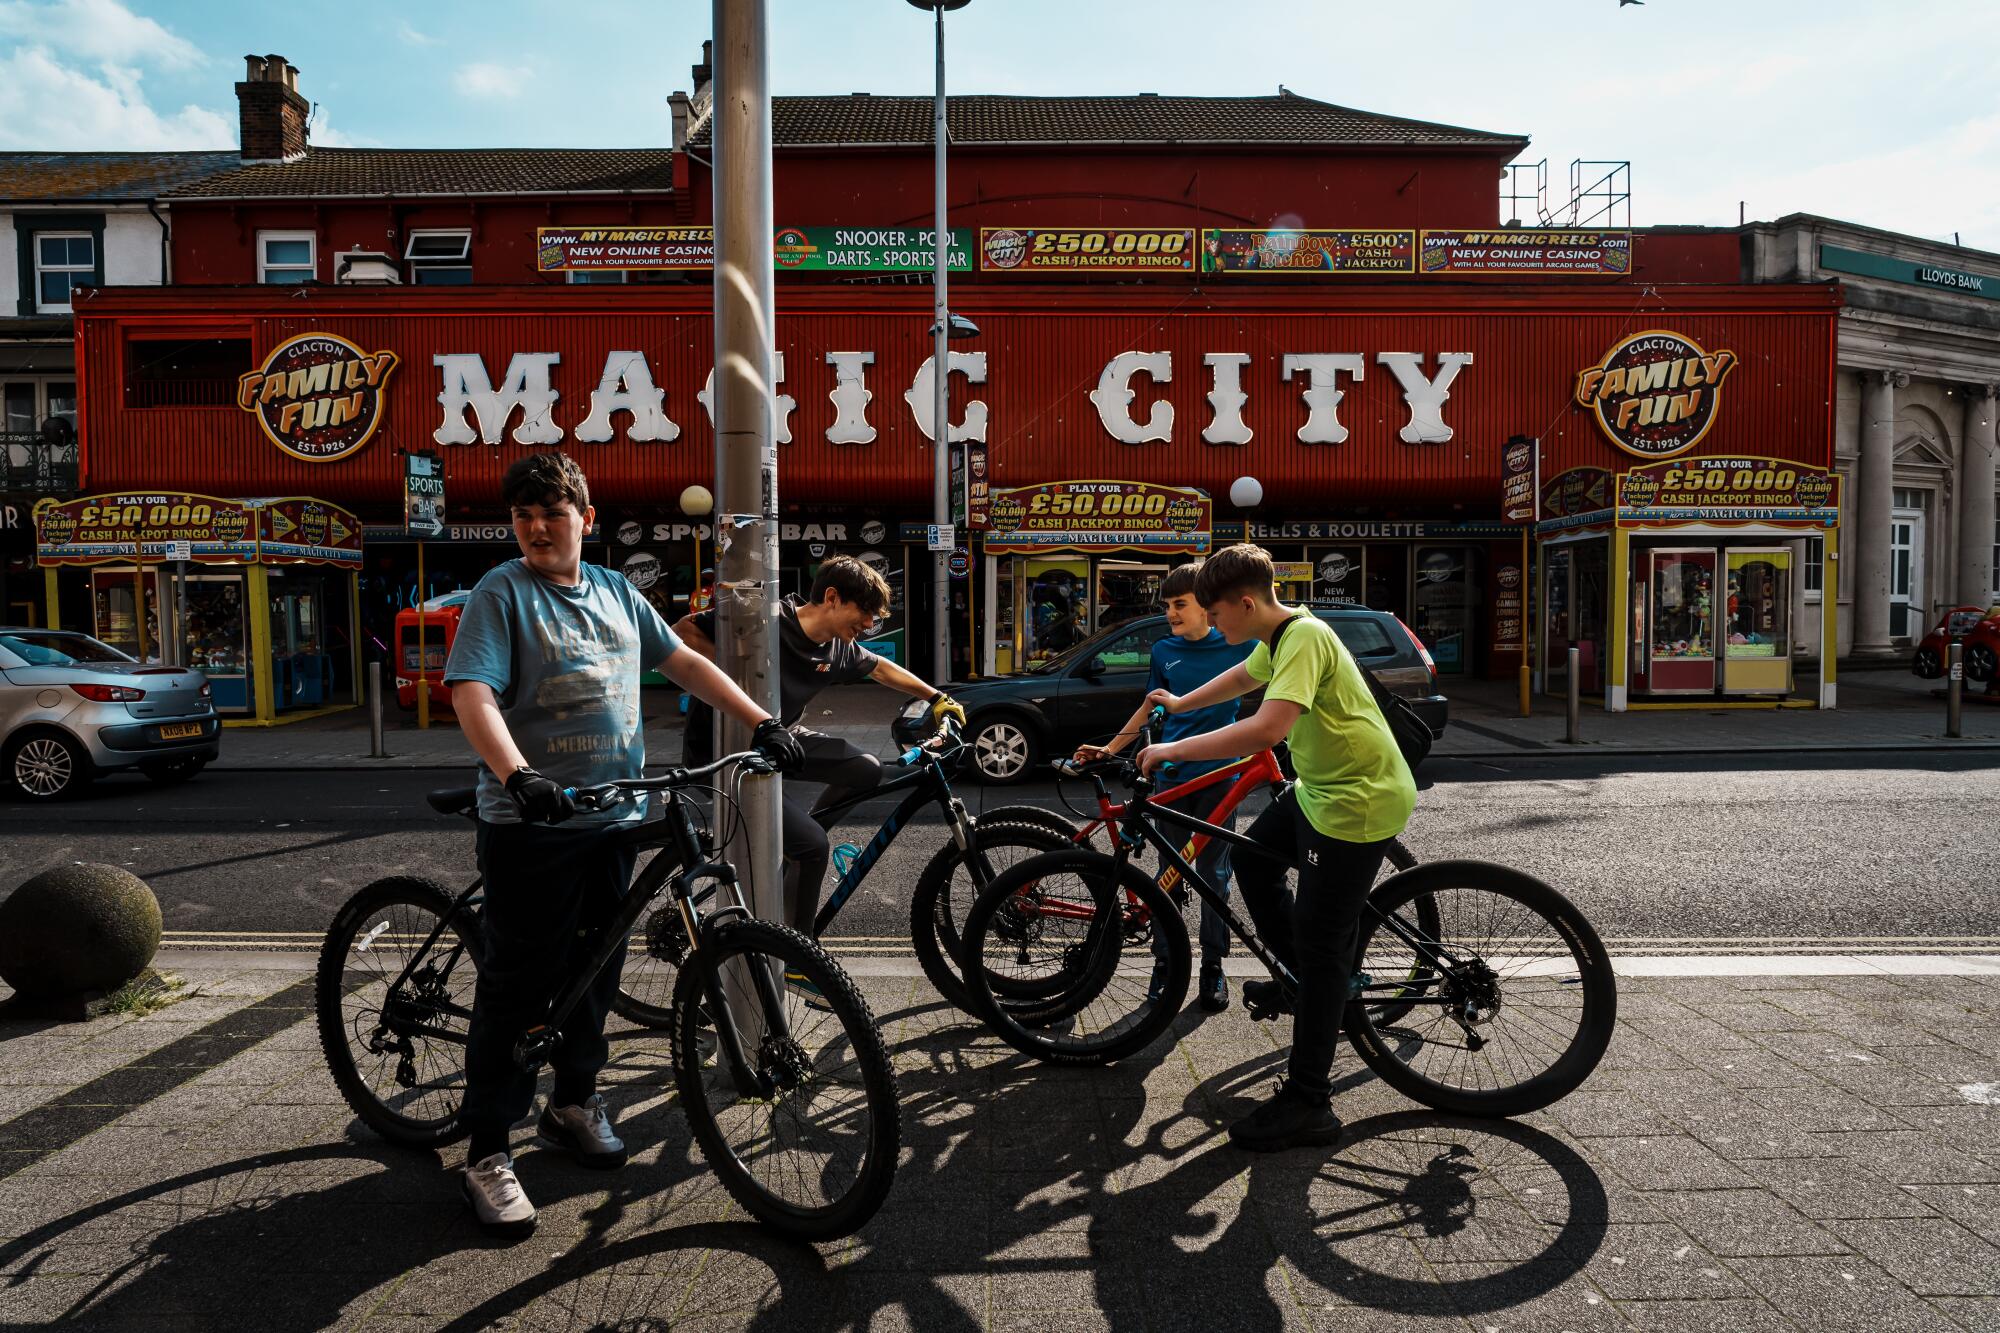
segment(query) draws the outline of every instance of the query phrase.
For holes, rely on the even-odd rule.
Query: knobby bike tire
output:
[[[1349,1003],[1345,1028],[1363,1061],[1397,1091],[1443,1112],[1479,1116],[1514,1116],[1541,1109],[1571,1092],[1594,1070],[1609,1043],[1616,1018],[1616,982],[1607,950],[1587,920],[1561,893],[1535,878],[1501,866],[1471,860],[1428,863],[1392,877],[1375,888],[1369,902],[1382,915],[1406,910],[1419,898],[1431,896],[1440,918],[1444,943],[1457,957],[1480,956],[1497,976],[1498,1007],[1487,1022],[1473,1026],[1486,1039],[1483,1050],[1471,1052],[1462,1029],[1438,1006],[1412,1002],[1395,1022],[1377,1023],[1370,1003]],[[1409,961],[1410,950],[1374,916],[1364,917],[1359,954],[1365,969],[1397,976]],[[1456,1001],[1469,994],[1451,977],[1426,976],[1425,985]],[[1395,961],[1368,968],[1370,957]]]
[[[1074,842],[1081,826],[1062,814],[1039,806],[1022,803],[1013,803],[984,808],[974,814],[975,823],[1029,824],[1041,827],[1061,836],[1067,841]]]
[[[619,987],[612,1001],[612,1009],[631,1023],[664,1031],[671,1027],[675,1011],[672,1002],[679,967],[687,954],[688,943],[680,912],[672,895],[662,891],[634,927],[624,963]],[[654,854],[668,856],[677,865],[679,856],[670,848],[662,848]],[[634,882],[641,876],[635,869]]]
[[[999,876],[975,902],[967,918],[963,954],[965,981],[977,1014],[998,1036],[1019,1051],[1043,1062],[1080,1065],[1109,1063],[1145,1049],[1169,1027],[1185,999],[1191,973],[1191,944],[1179,910],[1145,873],[1127,864],[1123,878],[1114,881],[1115,858],[1102,853],[1074,848],[1030,858]],[[1084,891],[1074,899],[1079,910],[1088,898],[1089,919],[1068,918],[1081,927],[1080,939],[1066,949],[1055,973],[1064,979],[1064,988],[1051,1000],[1035,1007],[1011,1003],[995,987],[1006,978],[1006,952],[1026,947],[1008,933],[1037,923],[1026,895],[1043,892],[1048,881],[1074,880]],[[1145,998],[1154,958],[1149,937],[1128,941],[1125,930],[1127,893],[1137,897],[1151,918],[1151,930],[1164,932],[1167,952],[1162,988],[1157,998]],[[1099,1014],[1096,1003],[1114,987],[1120,997],[1130,993],[1135,980],[1139,998],[1133,1011],[1113,1020],[1108,1015],[1125,1002],[1116,998]],[[1131,976],[1119,966],[1136,952],[1137,973]]]
[[[372,985],[390,983],[437,922],[452,910],[454,896],[433,879],[399,876],[374,881],[357,892],[337,913],[322,945],[315,978],[316,1025],[329,1070],[345,1101],[361,1120],[387,1141],[418,1148],[436,1148],[463,1135],[457,1120],[464,1084],[464,1043],[419,1036],[407,1039],[416,1051],[411,1061],[420,1084],[405,1096],[390,1096],[383,1084],[394,1087],[396,1059],[367,1051],[365,1043],[383,1014],[378,996],[356,1000],[370,985],[349,971],[364,934],[385,921],[392,929],[370,943],[366,951],[385,961]],[[485,951],[479,917],[476,912],[456,917],[413,973],[410,986],[419,991],[425,967],[447,961],[458,940],[466,945],[442,981],[452,1002],[471,1008],[472,985],[451,985],[461,977],[474,982]],[[470,1022],[428,1010],[419,993],[409,1011],[439,1026],[465,1028]],[[432,1097],[423,1114],[408,1114],[408,1109],[423,1094]]]
[[[854,1233],[878,1210],[893,1184],[900,1147],[900,1118],[896,1080],[883,1040],[865,998],[841,966],[814,942],[790,927],[755,919],[737,919],[720,924],[681,970],[674,997],[678,1017],[673,1027],[673,1060],[678,1096],[698,1145],[725,1188],[751,1215],[791,1235],[810,1240],[831,1240]],[[739,960],[746,966],[766,966],[765,959],[803,974],[822,994],[838,1027],[824,1050],[850,1050],[853,1070],[841,1088],[858,1081],[867,1122],[856,1131],[851,1114],[838,1121],[851,1149],[859,1149],[861,1164],[851,1183],[823,1205],[804,1207],[769,1189],[726,1139],[715,1099],[729,1075],[726,1056],[714,1049],[712,1031],[704,1041],[710,977],[724,977],[724,967]],[[767,1142],[778,1143],[778,1098],[741,1104],[772,1106]],[[794,1105],[809,1103],[821,1089],[810,1087],[785,1094]],[[822,1179],[831,1174],[830,1166],[817,1173]],[[760,1051],[745,1052],[758,1063]]]
[[[949,837],[921,874],[912,893],[910,915],[912,944],[927,978],[950,1005],[971,1014],[971,999],[961,978],[960,960],[963,920],[978,892],[965,856]],[[1070,838],[1043,825],[997,821],[983,815],[973,826],[974,847],[984,853],[997,872],[1025,857],[1070,847]]]

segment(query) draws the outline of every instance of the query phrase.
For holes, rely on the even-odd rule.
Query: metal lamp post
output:
[[[947,280],[949,240],[946,179],[948,134],[946,118],[944,12],[963,8],[970,0],[907,0],[914,7],[935,14],[935,92],[934,96],[935,222],[933,361],[934,378],[933,437],[933,522],[941,527],[950,524],[948,388],[949,384],[949,341],[953,331],[947,304]],[[949,551],[933,551],[932,598],[934,681],[950,680],[949,615]]]

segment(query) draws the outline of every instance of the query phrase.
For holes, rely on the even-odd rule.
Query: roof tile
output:
[[[240,164],[236,151],[205,152],[0,152],[0,200],[27,202],[142,201],[157,198],[176,188]]]
[[[314,148],[297,161],[253,164],[193,182],[172,193],[175,199],[368,196],[502,195],[528,193],[663,192],[672,190],[672,152],[668,149],[392,149]]]

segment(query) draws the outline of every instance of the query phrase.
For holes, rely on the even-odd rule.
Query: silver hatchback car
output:
[[[0,626],[0,785],[31,801],[51,801],[74,793],[99,773],[136,768],[162,784],[188,780],[219,754],[219,724],[206,678],[198,670],[144,664],[89,636],[69,631]]]

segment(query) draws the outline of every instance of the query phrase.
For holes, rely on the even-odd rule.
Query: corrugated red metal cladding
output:
[[[955,421],[970,398],[987,405],[990,476],[1000,486],[1096,477],[1201,486],[1220,497],[1240,475],[1260,478],[1273,511],[1320,515],[1362,509],[1491,511],[1497,500],[1500,443],[1518,433],[1544,438],[1546,475],[1572,466],[1630,464],[1572,399],[1577,376],[1626,336],[1659,327],[1738,357],[1701,453],[1773,456],[1825,467],[1831,459],[1835,286],[1622,289],[1317,287],[1307,290],[1210,288],[1182,292],[1078,286],[965,290],[957,308],[980,326],[981,337],[954,347],[986,354],[984,384],[952,383]],[[430,448],[442,420],[437,354],[477,352],[497,385],[515,352],[557,352],[555,421],[607,504],[671,505],[688,483],[711,480],[713,433],[696,399],[713,359],[707,288],[437,290],[107,289],[77,315],[85,477],[91,490],[171,485],[228,494],[313,494],[373,511],[400,502],[399,448]],[[783,503],[926,506],[932,454],[904,396],[930,350],[927,289],[847,287],[781,292],[778,343],[785,356],[793,442],[780,452]],[[285,339],[311,332],[339,333],[365,350],[397,352],[382,430],[351,460],[318,464],[291,459],[264,437],[252,415],[233,407],[125,407],[124,373],[133,339],[247,336],[255,365]],[[621,415],[610,443],[579,443],[573,436],[612,350],[642,350],[681,437],[670,443],[628,441]],[[1132,446],[1108,434],[1090,397],[1108,361],[1124,351],[1171,353],[1171,382],[1135,376],[1129,414],[1144,422],[1157,402],[1173,409],[1171,439]],[[1422,352],[1430,375],[1441,352],[1471,352],[1442,410],[1452,441],[1411,445],[1398,437],[1410,414],[1379,352]],[[1340,381],[1344,444],[1302,444],[1304,376],[1281,378],[1285,354],[1361,352],[1365,375]],[[872,352],[867,419],[878,435],[869,445],[830,445],[834,351]],[[508,441],[445,448],[455,511],[493,506],[500,474],[527,447]],[[1212,351],[1249,354],[1240,378],[1252,440],[1242,446],[1205,444]]]

